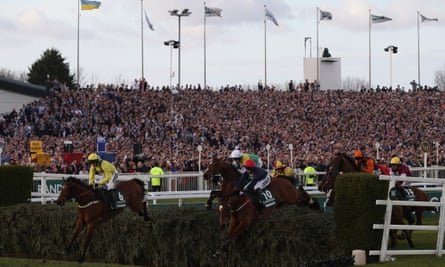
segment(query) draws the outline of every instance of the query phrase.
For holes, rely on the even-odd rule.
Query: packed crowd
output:
[[[385,163],[394,155],[399,155],[409,166],[423,165],[423,154],[419,147],[422,142],[427,142],[432,146],[428,164],[437,163],[436,148],[433,144],[438,144],[439,160],[443,164],[445,120],[445,92],[434,90],[419,90],[408,92],[392,90],[379,90],[347,91],[340,90],[324,91],[305,90],[281,91],[267,89],[260,91],[227,86],[217,91],[192,88],[171,92],[168,87],[139,90],[126,90],[109,86],[97,89],[68,90],[57,93],[52,97],[41,98],[10,113],[0,119],[0,136],[7,142],[3,152],[2,162],[35,166],[36,171],[79,173],[87,171],[85,157],[96,150],[96,137],[105,137],[107,141],[107,151],[116,153],[115,164],[122,173],[145,170],[157,160],[166,171],[198,170],[198,146],[202,146],[201,163],[202,170],[213,156],[227,157],[236,145],[244,152],[258,154],[270,167],[276,159],[295,167],[302,167],[310,163],[319,166],[325,166],[336,152],[352,153],[359,148],[372,157],[377,157],[376,142],[380,143],[378,159]],[[44,169],[30,161],[30,143],[33,139],[43,141],[44,151],[51,155],[51,166]],[[84,153],[84,159],[79,165],[63,161],[64,145],[65,140],[73,141],[74,152]],[[135,157],[133,149],[135,144],[141,144],[142,151]]]

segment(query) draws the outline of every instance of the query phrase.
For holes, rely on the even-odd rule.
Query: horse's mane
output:
[[[355,160],[352,157],[345,153],[341,153],[338,155],[342,157],[346,160],[352,165],[350,166],[354,166],[354,168],[358,171],[360,171],[360,168],[355,164]]]

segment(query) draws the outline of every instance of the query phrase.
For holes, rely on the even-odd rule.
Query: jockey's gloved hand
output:
[[[240,195],[240,189],[236,188],[233,190],[233,194],[236,195]]]

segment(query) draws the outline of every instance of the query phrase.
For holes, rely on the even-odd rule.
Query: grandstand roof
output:
[[[36,97],[20,94],[15,93],[1,89],[0,90],[0,115],[10,112],[15,108],[18,111],[23,105],[31,102],[38,98],[39,97]]]

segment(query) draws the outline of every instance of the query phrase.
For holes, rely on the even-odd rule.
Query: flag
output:
[[[145,19],[148,26],[150,30],[154,31],[154,28],[151,22],[150,21],[148,16],[145,10],[144,11]]]
[[[332,14],[331,12],[319,10],[320,12],[320,20],[332,20]]]
[[[221,12],[222,14],[222,9],[220,8],[213,8],[205,7],[205,16],[207,17],[211,17],[215,16],[222,17]]]
[[[421,18],[421,22],[427,22],[434,21],[438,22],[438,18],[430,18],[426,17],[423,15],[419,13]]]
[[[101,3],[102,2],[97,1],[85,0],[80,0],[81,2],[81,10],[87,10],[98,9],[100,7]]]
[[[265,14],[266,18],[267,18],[273,22],[276,26],[280,26],[279,25],[273,14],[266,8],[265,10]]]
[[[371,19],[372,23],[381,23],[385,22],[390,21],[393,19],[385,16],[381,16],[373,15],[371,13]]]

